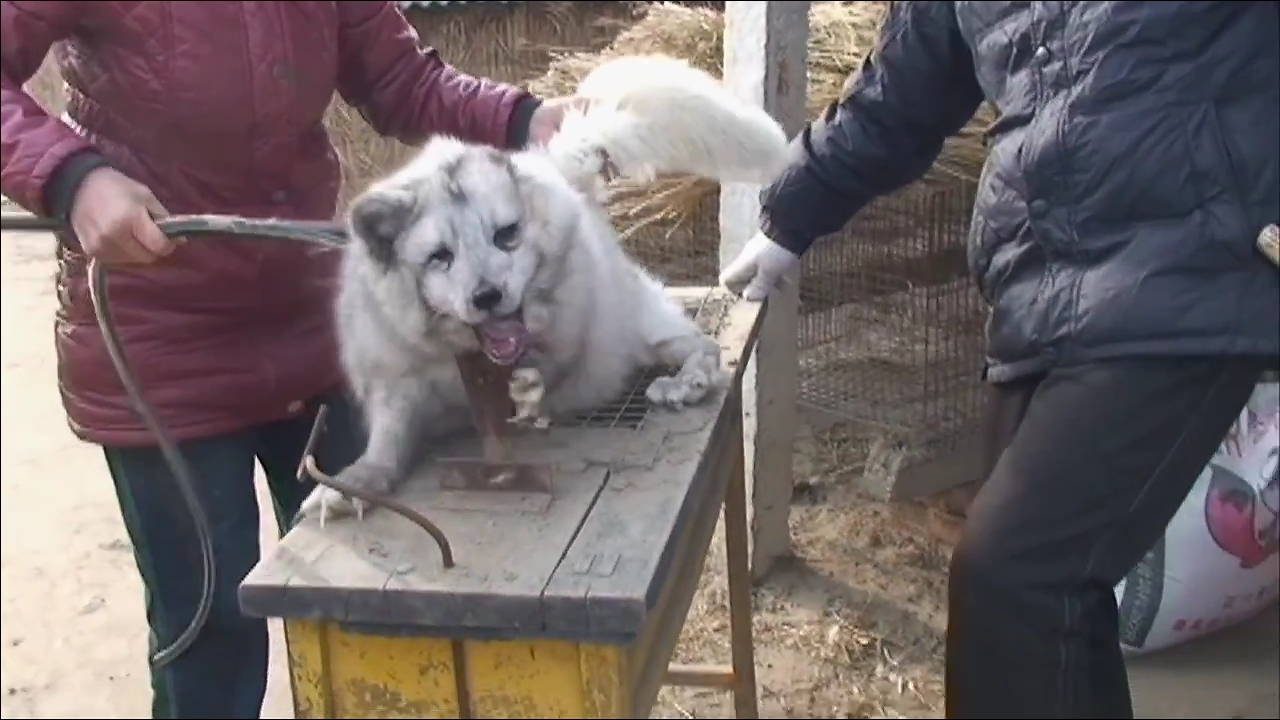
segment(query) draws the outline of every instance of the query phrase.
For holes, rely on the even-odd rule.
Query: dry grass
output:
[[[550,96],[570,94],[582,78],[604,60],[618,56],[657,53],[681,58],[719,78],[722,74],[724,18],[720,11],[668,3],[653,3],[644,16],[601,51],[558,54],[545,75],[529,84],[533,91]],[[849,75],[858,68],[869,51],[873,48],[887,2],[814,2],[810,12],[808,111],[812,118],[840,97]],[[714,182],[684,177],[666,177],[650,183],[615,182],[611,188],[611,214],[628,235],[652,227],[664,228],[660,241],[668,241],[671,234],[698,224],[718,189]],[[981,132],[991,121],[991,114],[985,108],[960,135],[949,142],[924,182],[944,182],[957,179],[976,179],[986,155]]]
[[[913,505],[891,505],[874,501],[862,491],[867,478],[893,462],[892,453],[878,452],[887,444],[880,431],[841,424],[823,429],[799,428],[794,465],[796,483],[790,521],[795,557],[777,567],[753,592],[753,626],[762,717],[805,718],[938,718],[942,709],[942,661],[948,547],[929,535],[926,509]],[[721,527],[718,531],[676,651],[677,663],[726,663],[730,657],[727,592]],[[732,717],[730,697],[721,692],[687,688],[664,688],[651,717],[670,718]]]
[[[554,53],[595,50],[603,47],[635,18],[643,3],[615,2],[535,2],[496,6],[472,6],[460,11],[409,11],[408,16],[424,45],[436,48],[448,63],[471,74],[497,81],[522,85],[544,72]],[[323,119],[342,164],[342,187],[339,200],[340,211],[373,180],[404,164],[417,149],[375,133],[356,110],[335,96]]]

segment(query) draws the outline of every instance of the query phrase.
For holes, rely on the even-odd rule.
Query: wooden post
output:
[[[796,400],[798,369],[797,351],[798,271],[782,289],[771,293],[757,348],[745,370],[743,394],[745,461],[749,487],[752,573],[757,579],[768,572],[776,560],[790,553],[789,510],[792,493],[792,456],[797,415]],[[726,1],[724,43],[724,81],[740,97],[763,106],[793,138],[806,122],[808,15],[810,2]],[[758,229],[760,185],[731,183],[721,187],[719,222],[721,233],[719,260],[723,269]]]

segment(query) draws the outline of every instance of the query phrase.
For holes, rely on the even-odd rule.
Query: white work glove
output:
[[[733,292],[750,301],[763,301],[774,288],[779,287],[785,275],[799,265],[800,258],[771,239],[761,232],[751,238],[739,254],[722,272],[719,279],[720,283]]]

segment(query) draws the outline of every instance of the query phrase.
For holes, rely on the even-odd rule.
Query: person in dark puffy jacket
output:
[[[195,468],[213,528],[218,573],[212,616],[191,650],[154,675],[153,717],[257,718],[265,690],[268,638],[265,622],[240,615],[236,587],[259,557],[253,461],[262,463],[280,517],[291,518],[309,488],[292,479],[317,407],[327,402],[332,415],[317,461],[334,473],[358,455],[364,440],[345,400],[331,322],[338,253],[306,244],[223,238],[174,243],[160,233],[152,218],[164,214],[209,213],[316,220],[334,217],[340,166],[321,119],[335,91],[383,135],[416,144],[437,133],[508,148],[545,140],[557,129],[567,99],[541,101],[521,89],[466,76],[425,48],[392,2],[2,2],[0,102],[3,130],[0,176],[3,194],[37,214],[63,219],[73,231],[60,237],[55,333],[61,394],[73,432],[104,449],[144,583],[153,645],[168,646],[195,612],[202,577],[198,544],[166,464],[129,403],[105,351],[85,283],[89,257],[112,263],[110,296],[122,342],[143,392]],[[69,95],[65,122],[49,116],[22,88],[55,45]]]
[[[721,274],[723,283],[748,297],[764,298],[817,238],[836,231],[867,203],[920,177],[985,100],[999,112],[975,205],[968,249],[970,270],[989,306],[986,378],[991,384],[989,474],[972,505],[951,565],[945,711],[950,718],[1132,718],[1113,588],[1159,537],[1242,408],[1261,372],[1280,359],[1280,275],[1254,247],[1259,231],[1280,219],[1280,2],[893,2],[873,53],[839,100],[793,142],[794,163],[763,193],[762,230]]]

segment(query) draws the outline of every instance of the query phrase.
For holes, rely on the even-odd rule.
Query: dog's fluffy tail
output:
[[[589,102],[585,111],[571,111],[547,149],[554,163],[573,182],[585,190],[595,189],[603,173],[649,181],[658,174],[689,174],[723,182],[769,182],[783,169],[787,158],[787,139],[781,127],[762,109],[734,97],[717,79],[675,58],[654,55],[619,57],[596,68],[581,81],[577,94]]]

